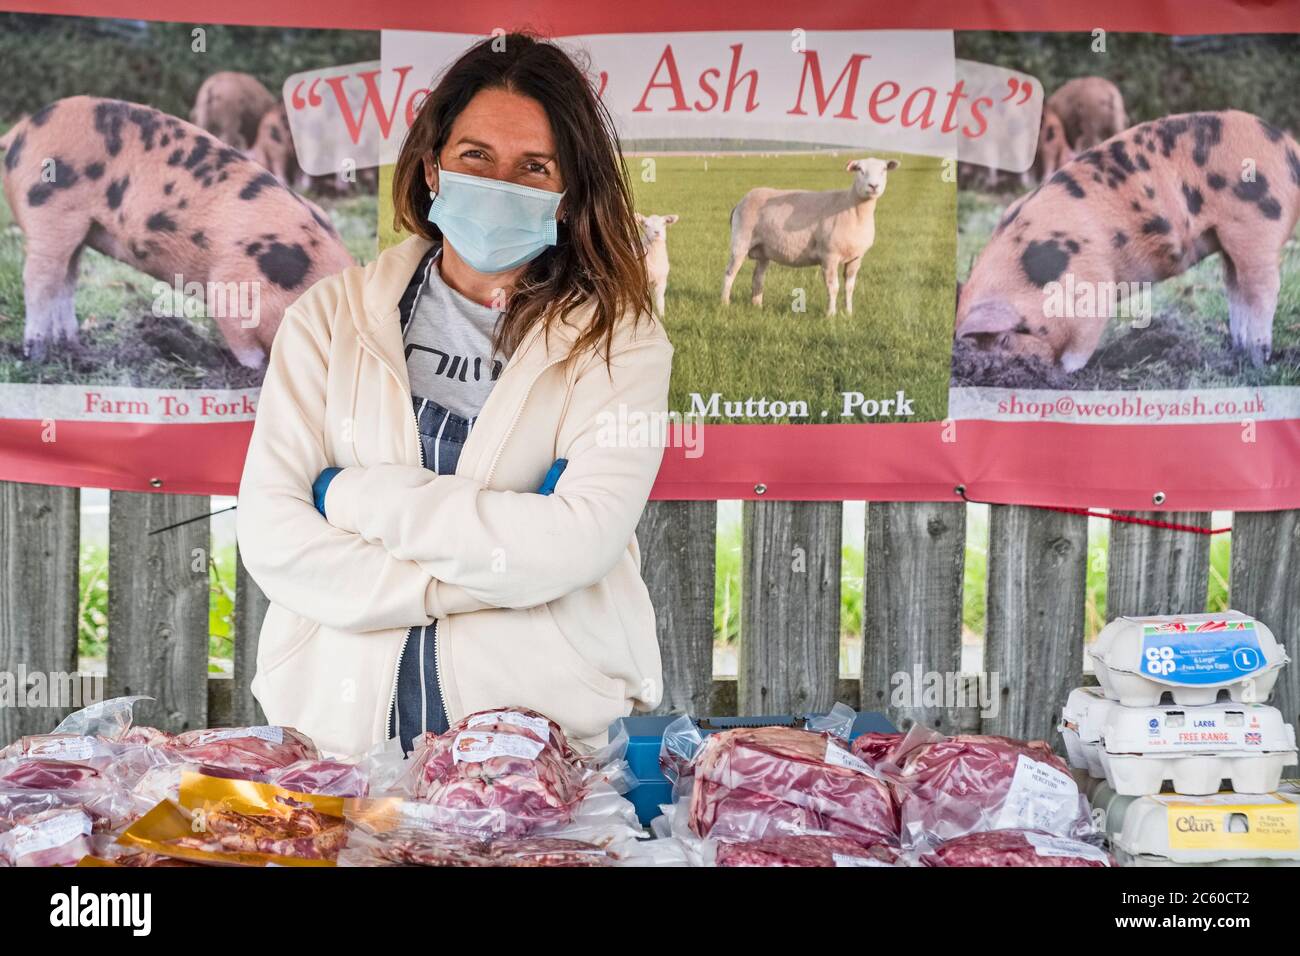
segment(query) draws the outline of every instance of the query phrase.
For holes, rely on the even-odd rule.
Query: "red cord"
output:
[[[1028,505],[1036,508],[1105,519],[1118,522],[1137,524],[1177,531],[1210,535],[1226,533],[1232,531],[1231,527],[1217,528],[1209,528],[1159,520],[1141,518],[1134,516],[1095,511],[1090,509],[1059,506]],[[960,485],[954,490],[968,503],[994,504],[990,502],[979,502],[968,497],[964,485]]]

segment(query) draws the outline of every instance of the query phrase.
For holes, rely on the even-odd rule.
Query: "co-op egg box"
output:
[[[1129,796],[1156,794],[1168,781],[1177,794],[1213,794],[1225,779],[1238,792],[1263,793],[1278,789],[1284,768],[1297,762],[1295,729],[1285,722],[1280,711],[1268,705],[1227,702],[1186,707],[1175,705],[1128,707],[1102,696],[1097,688],[1078,688],[1069,695],[1060,728],[1070,764],[1096,777],[1104,777],[1118,794]]]
[[[1128,706],[1158,706],[1167,695],[1175,704],[1186,705],[1212,704],[1223,697],[1239,702],[1256,703],[1266,701],[1288,656],[1267,626],[1246,614],[1232,610],[1220,613],[1117,618],[1100,632],[1090,651],[1098,681],[1105,696]]]
[[[1125,866],[1230,865],[1273,865],[1300,866],[1300,794],[1284,793],[1253,795],[1226,792],[1207,796],[1157,795],[1137,798],[1124,810],[1122,827],[1111,841],[1118,862]]]

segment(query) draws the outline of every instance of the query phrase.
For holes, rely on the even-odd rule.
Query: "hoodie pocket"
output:
[[[530,613],[539,643],[548,647],[555,656],[556,661],[592,691],[602,696],[615,700],[621,701],[627,696],[624,681],[607,675],[585,658],[566,637],[554,616],[548,603],[530,608]]]
[[[260,633],[257,660],[257,675],[264,677],[283,666],[303,649],[319,629],[319,623],[272,603],[268,608]]]

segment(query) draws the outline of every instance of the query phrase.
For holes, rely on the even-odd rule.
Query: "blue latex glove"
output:
[[[560,458],[555,460],[544,479],[542,484],[538,491],[539,494],[548,495],[553,493],[560,477],[567,465],[567,459]]]
[[[313,484],[312,489],[314,503],[316,508],[322,516],[326,516],[325,507],[325,498],[327,489],[330,482],[342,469],[338,467],[328,467],[322,471]]]

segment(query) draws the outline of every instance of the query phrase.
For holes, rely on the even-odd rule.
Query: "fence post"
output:
[[[255,672],[260,629],[269,601],[248,573],[236,547],[236,590],[233,627],[234,647],[233,682],[230,705],[230,721],[232,725],[260,725],[266,723],[266,718],[250,689],[250,684]]]
[[[741,715],[800,713],[828,710],[836,700],[841,622],[840,588],[843,505],[839,502],[798,502],[746,501],[743,506],[742,599],[737,711]]]
[[[1126,615],[1197,613],[1205,608],[1208,590],[1210,536],[1113,521],[1110,526],[1107,568],[1107,620]],[[1120,514],[1204,527],[1209,527],[1211,516],[1209,512],[1116,512]]]
[[[1233,519],[1230,582],[1231,606],[1262,621],[1286,647],[1292,663],[1283,669],[1270,702],[1281,710],[1286,720],[1294,722],[1300,710],[1300,510],[1265,512],[1237,512]]]
[[[1082,683],[1087,560],[1087,517],[1023,506],[991,505],[990,509],[985,660],[984,671],[999,673],[1000,698],[997,715],[982,719],[983,732],[1021,738],[1054,741],[1061,710],[1070,690]]]
[[[716,501],[649,501],[636,531],[642,558],[642,573],[655,609],[664,683],[662,701],[655,714],[682,713],[701,715],[712,713],[714,616],[717,509]]]
[[[46,683],[46,692],[61,693],[66,683],[55,679],[60,673],[78,677],[79,546],[79,489],[0,481],[0,671],[12,675],[14,693],[38,689],[31,683],[34,676]],[[47,693],[41,706],[0,706],[0,746],[27,734],[48,732],[68,713],[76,709],[75,700],[58,707]]]
[[[883,711],[902,728],[918,721],[944,732],[955,732],[961,722],[951,700],[927,704],[923,694],[926,674],[941,674],[946,689],[961,671],[961,635],[966,503],[870,502],[867,507],[864,592],[861,709]]]
[[[109,624],[108,687],[110,696],[145,694],[157,699],[143,702],[135,709],[135,722],[174,732],[208,726],[209,585],[210,538],[207,518],[151,536],[149,531],[208,513],[211,499],[205,496],[112,492],[110,498],[109,533]]]

